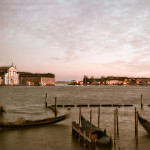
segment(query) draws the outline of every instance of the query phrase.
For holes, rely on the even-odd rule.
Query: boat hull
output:
[[[138,118],[140,123],[147,132],[150,136],[150,122],[143,118],[138,114]]]
[[[112,147],[112,138],[110,137],[106,134],[106,130],[103,131],[102,129],[97,127],[93,125],[92,126],[92,133],[97,135],[97,139],[96,144],[106,146]],[[82,116],[81,117],[81,123],[84,130],[90,130],[90,122],[87,120]]]
[[[61,116],[50,118],[46,118],[46,119],[31,121],[33,120],[26,120],[20,123],[0,123],[0,128],[3,129],[7,129],[20,128],[27,127],[40,126],[47,125],[59,122],[65,120],[68,116],[68,114],[66,114]]]

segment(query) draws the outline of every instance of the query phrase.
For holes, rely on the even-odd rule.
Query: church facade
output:
[[[3,85],[18,85],[19,83],[19,76],[16,69],[16,66],[13,66],[13,64],[10,66],[0,67],[0,84]]]
[[[52,86],[55,85],[55,75],[50,73],[40,74],[42,73],[37,73],[21,72],[17,72],[16,66],[13,65],[13,64],[10,66],[0,67],[0,85],[43,85],[48,86],[48,85]]]

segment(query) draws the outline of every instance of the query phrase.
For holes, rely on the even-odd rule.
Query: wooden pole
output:
[[[79,107],[79,126],[80,128],[81,120],[81,107]]]
[[[114,144],[116,144],[116,110],[114,110]]]
[[[119,136],[119,131],[118,118],[118,109],[116,107],[116,114],[117,126],[117,136]]]
[[[136,111],[136,145],[138,145],[138,111]]]
[[[55,97],[55,116],[57,116],[57,97]]]
[[[92,110],[90,110],[90,134],[92,134]]]
[[[100,126],[100,106],[98,109],[98,129]]]
[[[47,93],[45,93],[45,108],[47,108]]]
[[[143,95],[141,93],[141,108],[143,108]]]
[[[136,133],[137,131],[136,126],[137,128],[136,124],[137,120],[136,122],[137,119],[136,114],[136,106],[135,109],[135,137],[137,133]]]
[[[6,112],[3,106],[0,106],[0,123],[4,123],[4,113],[6,113]],[[4,126],[5,128],[5,125]]]

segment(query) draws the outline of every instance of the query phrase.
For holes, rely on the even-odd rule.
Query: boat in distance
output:
[[[106,130],[101,130],[103,129],[99,128],[92,124],[92,134],[96,134],[97,135],[97,139],[96,144],[99,145],[112,147],[112,138],[106,134]],[[90,130],[90,122],[87,120],[81,115],[81,124],[84,130]]]
[[[40,126],[53,124],[64,120],[69,117],[69,114],[64,114],[66,115],[61,115],[61,116],[49,118],[36,120],[23,120],[19,122],[12,122],[0,123],[0,129],[13,129],[18,128],[29,127]]]
[[[138,118],[140,123],[147,132],[150,136],[150,122],[139,115],[139,112],[138,114]]]

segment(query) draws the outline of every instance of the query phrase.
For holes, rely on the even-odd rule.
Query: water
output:
[[[16,86],[12,87],[8,86],[0,86],[0,105],[5,106],[6,111],[5,117],[5,121],[15,121],[19,118],[32,119],[32,120],[39,119],[43,119],[48,117],[52,117],[55,115],[49,110],[45,109],[44,99],[47,92],[48,96],[48,105],[54,104],[55,97],[57,96],[58,104],[101,104],[132,104],[137,107],[140,114],[149,120],[150,120],[150,107],[148,106],[150,103],[150,86],[55,86],[51,87],[31,86]],[[0,130],[0,150],[43,150],[59,150],[57,149],[66,150],[83,150],[88,149],[84,146],[80,145],[78,141],[72,138],[72,131],[71,129],[72,121],[78,121],[79,108],[75,107],[70,110],[71,115],[68,119],[63,121],[56,124],[40,127],[25,129],[8,130],[6,131]],[[119,138],[118,136],[116,147],[113,147],[112,150],[130,150],[128,149],[137,150],[149,150],[150,144],[150,138],[139,123],[139,142],[137,147],[134,134],[134,107],[120,107],[119,110]],[[103,129],[106,128],[108,133],[113,137],[114,133],[113,132],[114,125],[113,114],[115,107],[101,107],[100,125]],[[90,110],[92,110],[93,118],[93,123],[97,126],[97,118],[98,108],[93,108],[82,108],[82,113],[88,120],[90,117]],[[143,93],[144,103],[144,107],[142,110],[140,107],[140,97]],[[59,108],[59,114],[63,114],[67,111],[66,108]]]

